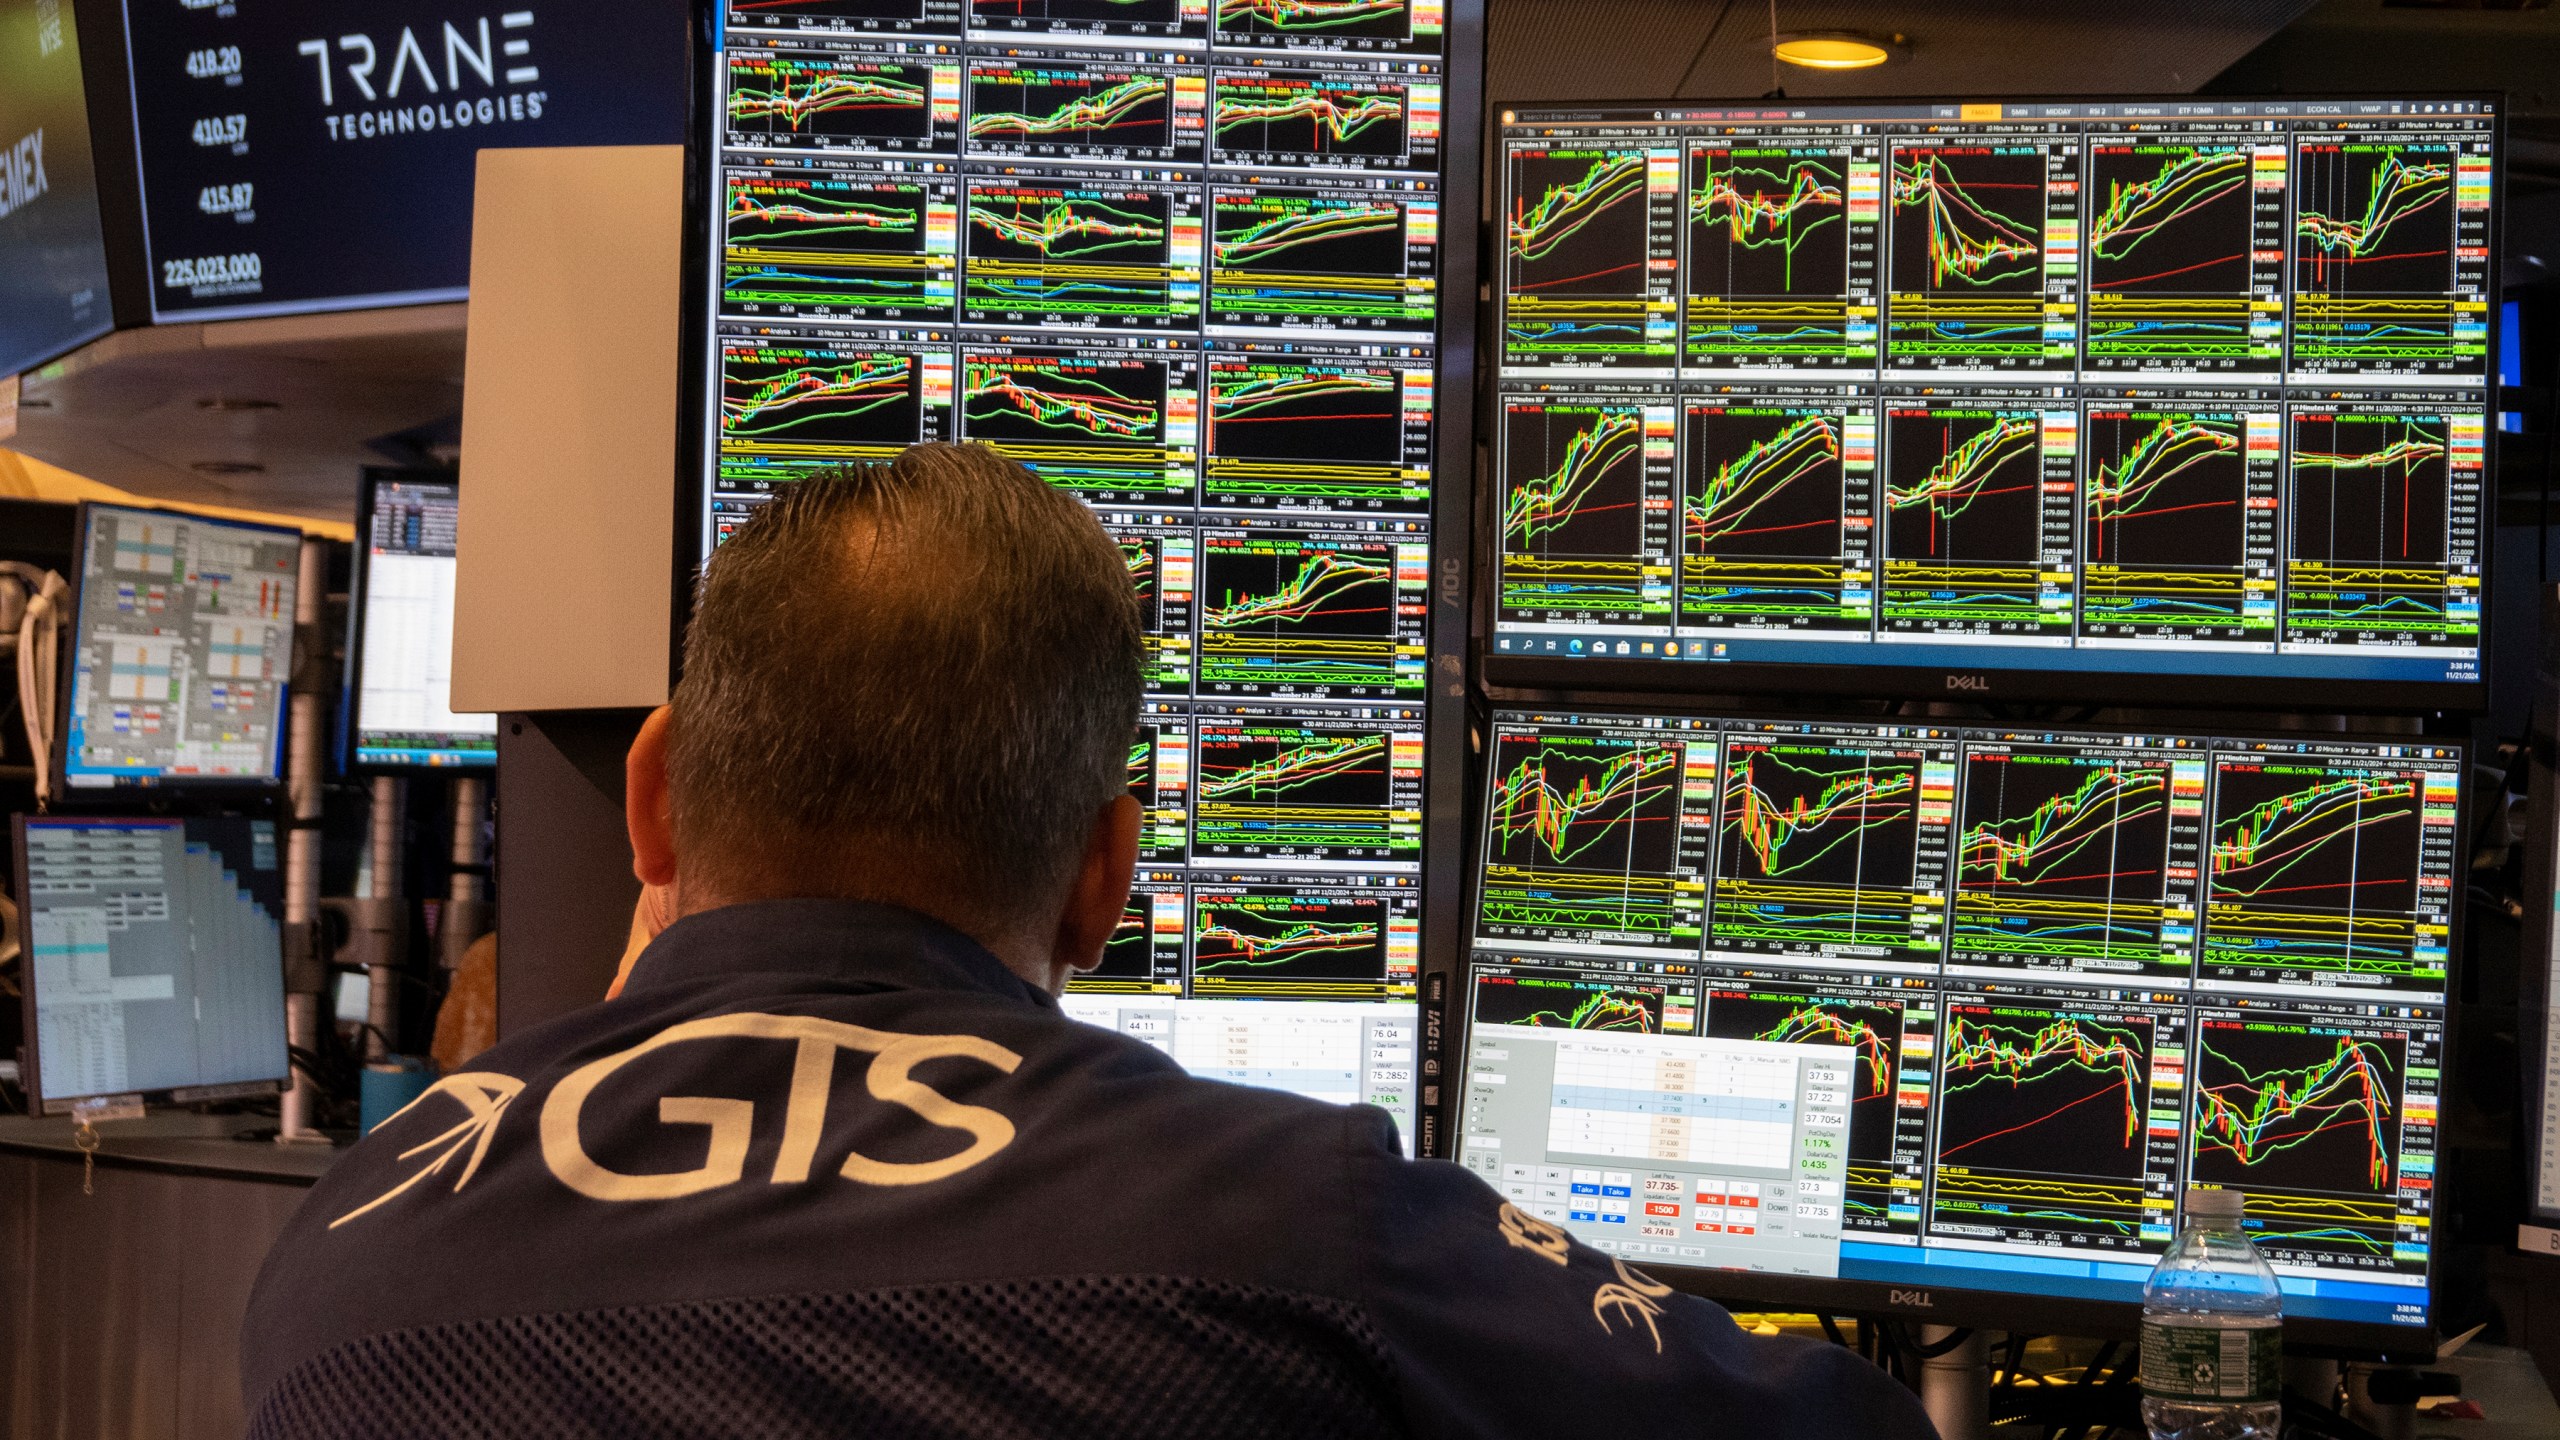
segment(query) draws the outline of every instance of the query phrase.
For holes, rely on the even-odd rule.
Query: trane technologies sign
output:
[[[518,9],[452,0],[125,0],[155,320],[203,319],[460,298],[466,283],[475,152],[485,147],[677,143],[682,136],[686,95],[682,0],[544,0]]]

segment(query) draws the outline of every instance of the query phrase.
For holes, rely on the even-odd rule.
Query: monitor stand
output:
[[[1920,1399],[1942,1440],[1985,1440],[1989,1433],[1990,1373],[1987,1337],[1978,1329],[1945,1353],[1921,1360]],[[1953,1327],[1925,1325],[1918,1330],[1923,1346],[1941,1345],[1958,1332]]]

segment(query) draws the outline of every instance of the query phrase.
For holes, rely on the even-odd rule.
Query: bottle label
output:
[[[2148,1397],[2187,1402],[2220,1403],[2276,1402],[2281,1392],[2281,1331],[2279,1327],[2225,1328],[2167,1325],[2146,1321],[2142,1328],[2140,1372],[2142,1392]]]

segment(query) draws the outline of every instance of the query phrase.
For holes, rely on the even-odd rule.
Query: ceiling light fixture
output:
[[[1892,58],[1894,50],[1873,38],[1850,32],[1802,32],[1778,37],[1771,51],[1777,60],[1791,65],[1824,70],[1854,70],[1882,65]]]

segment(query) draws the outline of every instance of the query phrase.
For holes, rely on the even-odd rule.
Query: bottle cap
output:
[[[2241,1191],[2227,1188],[2191,1188],[2186,1192],[2185,1210],[2190,1216],[2234,1219],[2242,1217],[2245,1197]]]

